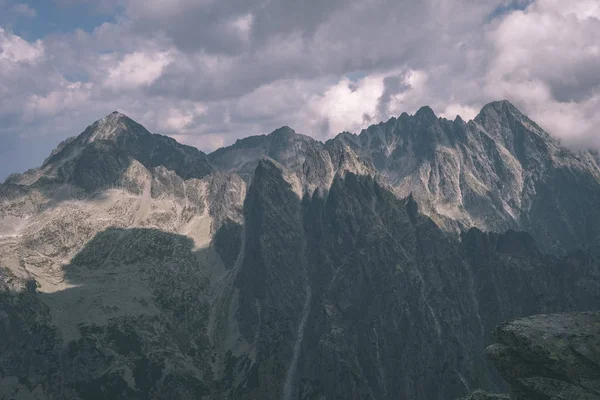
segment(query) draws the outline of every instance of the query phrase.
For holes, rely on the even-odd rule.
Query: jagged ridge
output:
[[[599,197],[597,163],[590,153],[574,154],[563,149],[508,102],[488,104],[473,122],[439,120],[429,107],[371,127],[357,135],[345,133],[323,144],[286,127],[267,135],[249,138],[209,155],[149,132],[123,115],[113,113],[59,146],[40,169],[12,178],[0,188],[0,286],[0,333],[6,339],[0,360],[2,388],[59,399],[87,399],[95,396],[133,398],[378,398],[444,399],[461,396],[477,387],[501,392],[507,387],[482,354],[489,333],[505,318],[599,306],[600,267],[589,248],[563,257],[559,253],[595,243],[599,223],[594,206]],[[14,349],[35,345],[25,358]],[[525,229],[534,235],[510,230],[499,234],[485,230]]]

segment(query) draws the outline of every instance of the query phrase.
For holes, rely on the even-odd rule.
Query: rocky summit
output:
[[[570,393],[597,393],[593,340],[581,328],[580,317],[505,321],[544,313],[595,311],[600,307],[600,161],[597,152],[567,150],[508,101],[488,103],[473,121],[439,119],[428,106],[368,128],[356,135],[344,132],[323,144],[286,126],[266,135],[246,138],[209,154],[149,131],[117,111],[91,125],[83,133],[60,144],[39,168],[10,176],[0,188],[0,399],[408,399],[505,398],[511,389],[524,399],[571,399]],[[579,356],[588,358],[580,376],[572,361]]]

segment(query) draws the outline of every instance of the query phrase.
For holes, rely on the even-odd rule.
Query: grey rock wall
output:
[[[500,322],[542,313],[597,310],[600,305],[600,263],[598,259],[600,176],[596,157],[587,152],[574,153],[560,147],[551,137],[506,101],[487,105],[474,121],[438,119],[429,107],[369,128],[358,135],[344,133],[324,144],[284,127],[268,135],[248,138],[208,155],[149,131],[116,112],[88,127],[79,137],[62,142],[40,168],[10,177],[0,188],[0,346],[0,398],[64,399],[447,399],[458,398],[478,389],[502,393],[515,386],[514,368],[501,363],[499,370],[483,355],[492,331],[500,344],[506,345],[504,330],[494,330]],[[522,383],[522,391],[543,390],[539,379]],[[559,359],[563,373],[572,365]]]

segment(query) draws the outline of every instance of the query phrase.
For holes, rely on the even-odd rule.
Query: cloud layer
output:
[[[88,124],[117,108],[150,128],[207,151],[233,142],[239,137],[269,132],[284,124],[323,140],[345,130],[355,131],[405,111],[412,113],[427,103],[441,116],[472,118],[486,101],[508,98],[550,132],[575,146],[600,146],[600,41],[600,3],[596,0],[577,0],[567,3],[556,0],[426,0],[419,2],[404,0],[307,1],[283,0],[103,0],[57,0],[55,7],[86,7],[90,12],[105,15],[107,22],[66,32],[58,29],[33,40],[0,18],[0,180],[10,173],[37,165],[58,142],[83,130]],[[34,5],[0,0],[0,11],[34,28],[43,18]]]

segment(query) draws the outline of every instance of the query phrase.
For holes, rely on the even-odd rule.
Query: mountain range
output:
[[[439,119],[429,107],[374,125],[357,135],[345,132],[323,143],[284,126],[267,135],[249,137],[209,154],[148,130],[117,111],[89,126],[83,133],[60,144],[39,168],[9,176],[0,187],[0,338],[0,398],[48,399],[456,399],[478,388],[505,393],[509,387],[482,350],[491,343],[493,330],[502,321],[542,313],[597,310],[600,305],[600,158],[595,151],[572,151],[563,146],[506,100],[487,104],[472,121]]]

